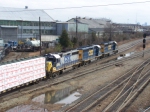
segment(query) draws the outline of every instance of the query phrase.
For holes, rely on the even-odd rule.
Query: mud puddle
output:
[[[36,97],[31,100],[34,102],[38,102],[42,104],[50,104],[48,103],[52,104],[56,104],[54,103],[58,102],[67,97],[76,91],[77,91],[77,88],[72,86],[70,87],[68,87],[58,90],[47,91],[47,92]]]

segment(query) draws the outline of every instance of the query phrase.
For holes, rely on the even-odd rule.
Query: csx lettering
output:
[[[65,56],[64,58],[64,62],[67,63],[71,61],[70,56]]]

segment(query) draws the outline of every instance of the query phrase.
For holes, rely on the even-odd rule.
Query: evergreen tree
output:
[[[73,47],[75,47],[77,43],[77,38],[75,37],[72,38]]]
[[[71,42],[68,36],[68,34],[66,30],[63,30],[63,31],[59,39],[59,42],[63,48],[67,48],[67,47],[71,46]]]

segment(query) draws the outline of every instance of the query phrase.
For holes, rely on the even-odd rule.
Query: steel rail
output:
[[[124,90],[124,88],[122,89],[122,91],[117,95],[117,97],[102,111],[105,112],[111,109],[110,108],[112,108],[116,104],[117,101],[119,101],[121,99],[121,97],[123,97],[124,96],[124,94],[127,94],[127,92],[129,92],[128,94],[124,101],[128,100],[126,99],[130,93],[133,89],[135,87],[135,84],[137,85],[137,83],[139,83],[139,80],[141,80],[146,75],[142,76],[142,78],[139,79],[137,79],[135,83],[133,83],[132,87],[129,88],[126,92],[122,92]],[[146,64],[144,67],[146,67],[148,65]],[[125,86],[127,86],[127,84]],[[141,71],[142,72],[143,70]],[[126,82],[129,83],[129,82]],[[120,106],[121,109],[121,106]],[[137,81],[138,80],[138,82]],[[143,67],[142,67],[143,68]],[[141,73],[140,73],[141,74]],[[147,75],[147,74],[146,74]],[[132,76],[133,77],[133,76]],[[139,77],[138,77],[139,78]]]
[[[134,84],[132,89],[127,97],[119,108],[122,108],[123,104],[124,106],[124,102],[125,102],[131,97],[133,93],[135,88],[136,88],[136,84],[137,85],[139,81],[142,76],[141,77],[142,73],[142,72],[141,72],[137,80]],[[146,64],[143,70],[144,71],[146,69],[146,65],[147,67],[150,63],[150,61],[148,64],[147,62],[147,66]]]
[[[94,105],[96,105],[96,102],[98,104],[102,98],[99,98],[99,99],[95,101],[87,107],[84,109],[82,110],[85,112],[89,110],[87,109],[89,109]],[[129,80],[125,81],[128,82],[129,81],[132,76],[129,76],[128,78]],[[137,69],[140,67],[137,67],[135,71],[137,71],[137,72],[141,70]],[[114,89],[113,87],[112,89]],[[142,69],[142,68],[141,67],[141,69]],[[126,79],[125,78],[125,80],[126,80]],[[120,85],[120,84],[119,83],[119,85]],[[112,92],[112,91],[111,90],[111,92]],[[108,94],[108,93],[107,92],[107,94]],[[106,96],[106,95],[105,94],[105,96]]]
[[[133,84],[127,91],[123,93],[115,102],[111,107],[108,108],[109,109],[103,110],[103,112],[116,111],[116,112],[120,112],[120,110],[122,110],[124,106],[125,107],[129,103],[129,100],[127,100],[127,102],[125,102],[125,104],[120,108],[117,109],[117,110],[114,110],[112,108],[115,107],[115,109],[116,109],[116,105],[118,106],[118,103],[117,102],[119,102],[120,105],[120,103],[119,100],[121,100],[124,97],[125,97],[125,95],[128,95],[134,86]],[[149,74],[148,73],[143,76],[140,80],[143,80],[143,79],[145,76],[148,76],[149,77],[148,80],[145,81],[144,84],[145,85],[145,82],[146,82],[146,85],[149,82],[149,78],[150,78]],[[141,86],[139,90],[142,90],[141,87],[143,88],[143,86]],[[133,96],[131,97],[132,98],[136,96]],[[117,104],[115,105],[115,104]],[[148,74],[148,75],[147,74]],[[147,78],[147,77],[146,78]],[[139,84],[140,85],[140,84]],[[139,92],[139,91],[138,91]],[[131,100],[131,99],[130,100]]]
[[[131,80],[131,79],[135,74],[136,73],[140,71],[142,68],[143,70],[143,66],[140,70],[139,68],[146,62],[147,62],[147,60],[144,62],[138,67],[137,68],[132,74],[131,77],[126,84],[122,89],[119,94],[114,98],[116,99],[112,99],[114,100],[106,107],[104,111],[111,107],[122,93],[123,93],[123,91]],[[149,59],[148,58],[148,60],[149,60]]]
[[[88,100],[89,98],[93,96],[100,91],[103,91],[101,90],[98,91],[94,93],[95,94],[89,95],[91,96],[80,102],[84,102]],[[91,104],[87,107],[84,109],[82,110],[85,111],[93,105],[95,105],[93,104],[97,102],[97,99],[95,102]],[[72,111],[70,110],[80,105],[82,103],[80,103],[74,106],[69,110],[67,110],[67,112],[70,111]],[[137,73],[140,69],[138,68],[143,65],[142,64],[146,63],[144,61],[140,66],[136,67],[136,68]],[[116,90],[116,86],[110,90],[110,92],[114,90],[115,88]],[[107,95],[102,95],[104,96],[102,98],[105,96]],[[101,99],[100,97],[99,101]],[[107,94],[109,93],[108,91]],[[146,62],[147,62],[147,61],[146,60]],[[134,71],[135,71],[135,70],[134,69]],[[131,76],[130,75],[130,77],[131,77]],[[115,79],[115,81],[116,81],[116,80]],[[106,87],[107,87],[107,86],[106,85]],[[81,111],[81,110],[80,109],[80,111]]]
[[[128,99],[124,101],[122,105],[118,108],[117,112],[123,111],[124,108],[125,110],[125,108],[131,101],[132,100],[140,93],[145,86],[149,83],[150,79],[150,78],[149,76],[148,80],[146,80],[142,86],[137,90],[134,92],[133,91],[131,96],[131,93],[129,98],[128,96]],[[134,86],[133,85],[133,87],[134,87]]]
[[[114,81],[110,83],[106,86],[97,91],[96,91],[80,102],[65,110],[67,112],[71,111],[73,108],[78,106],[82,103],[83,103],[96,94],[101,91],[112,85],[118,81],[122,79],[120,78],[125,79],[123,78],[127,76],[125,75],[131,74],[129,73],[134,71],[134,69],[138,68],[136,67],[135,67],[123,75],[116,79]],[[122,81],[124,82],[121,82],[122,84],[129,79],[129,77],[126,79]],[[110,92],[114,90],[114,88],[118,87],[118,85],[113,88],[110,88],[112,89],[108,92]],[[104,95],[105,97],[105,92]],[[120,83],[120,85],[121,85],[121,84]],[[103,96],[102,95],[102,97],[103,97]]]
[[[45,82],[45,85],[44,86],[39,85],[40,87],[35,88],[34,89],[28,90],[26,92],[20,89],[18,92],[23,94],[23,93],[29,93],[52,85],[55,85],[85,75],[88,73],[86,69],[86,72],[84,71],[83,72],[80,72],[81,73],[81,75],[77,75],[77,74],[79,74],[79,73],[77,73],[73,75],[77,75],[77,76],[75,76],[72,78],[72,76],[70,76],[64,80],[58,81],[60,79],[48,80],[52,82],[51,84],[46,84],[49,81]],[[91,72],[95,72],[96,70],[99,70],[109,66],[108,67],[113,65],[116,64],[117,62],[116,63],[112,62],[113,63],[108,65],[106,64],[104,65],[103,63],[101,66],[104,66],[104,67],[100,67],[99,66],[97,68],[94,68],[94,71],[89,72],[90,74]],[[125,60],[123,59],[124,61],[129,59],[125,59]],[[118,62],[121,62],[120,60]],[[84,74],[83,72],[85,72]],[[134,58],[134,57],[133,57]],[[123,61],[122,61],[123,62]],[[92,69],[93,69],[93,68]],[[1,97],[1,96],[0,97]]]

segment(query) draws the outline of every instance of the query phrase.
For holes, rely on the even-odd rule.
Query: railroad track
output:
[[[96,63],[96,68],[95,66],[90,68],[91,69],[85,70],[80,71],[82,72],[72,73],[72,75],[69,74],[74,71],[70,71],[65,74],[67,75],[63,75],[54,79],[50,79],[46,81],[45,81],[40,82],[44,84],[35,84],[38,86],[34,87],[33,88],[33,89],[28,90],[28,87],[22,89],[22,88],[17,90],[18,93],[20,93],[20,95],[27,94],[32,92],[38,90],[54,85],[67,81],[73,79],[80,77],[84,75],[86,75],[90,73],[95,72],[95,71],[103,69],[110,66],[117,65],[121,64],[123,62],[137,57],[141,57],[142,55],[142,53],[141,52],[130,56],[131,57],[122,58],[124,59],[112,61],[108,63],[105,63],[101,64],[101,60]],[[150,52],[150,50],[147,50],[146,49],[145,54]],[[6,94],[1,94],[0,98],[1,97],[2,99],[2,96],[8,95]],[[82,67],[78,69],[80,70],[84,68],[82,68]],[[35,86],[34,84],[33,86]]]
[[[138,40],[133,43],[131,44],[125,44],[124,46],[118,47],[118,52],[119,50],[118,54],[119,53],[123,52],[137,45],[138,44],[142,44],[142,40]]]
[[[91,69],[85,70],[83,70],[79,72],[70,74],[70,70],[69,73],[68,71],[69,75],[63,75],[54,79],[49,79],[47,82],[49,83],[50,81],[50,84],[42,86],[43,87],[36,88],[32,90],[30,90],[30,92],[40,89],[50,86],[58,84],[69,80],[73,79],[89,74],[105,68],[115,65],[118,65],[128,60],[135,59],[133,58],[141,57],[143,53],[144,52],[139,53],[138,53],[130,57],[127,57],[120,60],[110,61],[112,62],[101,64],[97,64],[96,68],[95,66],[90,68]],[[145,51],[145,55],[147,53],[150,53],[150,50],[146,50],[148,51]]]
[[[135,74],[139,72],[141,71],[142,72],[145,66],[146,63],[148,65],[150,61],[147,60],[143,63],[138,67],[136,67],[132,69],[127,73],[115,80],[114,81],[103,88],[102,88],[97,91],[96,91],[90,95],[85,98],[81,99],[81,101],[69,108],[64,110],[66,112],[86,112],[88,111],[97,105],[101,103],[102,103],[103,99],[104,99],[115,90],[121,86],[121,85],[125,84],[129,86],[132,86],[130,85],[134,84],[134,87],[135,87],[135,84],[132,79],[132,81],[131,80],[133,77],[135,81],[135,75],[138,80],[138,81],[135,82],[141,82],[144,76],[141,78],[140,76],[143,76],[140,74],[141,75],[137,74],[139,75]],[[120,95],[125,93],[124,92],[128,88],[125,86],[122,91],[121,91],[117,97],[119,98]],[[118,111],[122,110],[123,107],[126,106],[126,103],[123,103],[120,107],[119,109],[121,109]],[[112,112],[113,109],[107,108],[111,110],[104,110],[104,112],[110,112],[108,111]],[[116,107],[117,104],[121,104],[121,102],[120,102],[115,105],[112,106]],[[134,91],[135,88],[132,88],[133,89],[129,88],[133,91]],[[130,80],[132,83],[132,84],[129,84]],[[147,76],[147,75],[145,76],[146,78]],[[125,102],[127,100],[126,98]],[[133,75],[130,74],[132,73]],[[113,104],[115,103],[110,103]],[[129,96],[128,98],[130,98]]]
[[[104,112],[109,112],[113,111],[118,112],[124,111],[127,107],[142,90],[149,82],[150,78],[149,73],[150,75],[150,70],[148,70],[144,72],[145,68],[150,64],[150,60],[147,60],[143,65],[138,68],[139,69],[141,70],[136,70],[132,75],[132,76],[128,82],[126,84],[122,90],[116,97],[103,111]]]
[[[26,88],[17,89],[17,91],[9,92],[11,93],[0,96],[1,97],[1,101],[0,102],[3,102],[10,99],[7,98],[7,95],[12,96],[8,98],[17,98],[26,94],[30,94],[31,92],[38,91],[47,87],[51,87],[50,86],[58,84],[66,81],[80,77],[84,75],[86,75],[90,73],[95,72],[97,70],[99,70],[113,65],[121,63],[122,63],[124,59],[124,61],[135,58],[136,57],[143,56],[142,55],[141,53],[137,53],[137,56],[136,55],[126,58],[122,59],[122,62],[120,60],[116,61],[109,62],[107,66],[106,62],[105,64],[101,64],[101,60],[102,61],[101,59],[97,64],[98,65],[96,69],[93,70],[95,71],[91,70],[94,68],[90,69],[90,71],[84,70],[83,72],[79,72],[69,76],[69,75],[67,76],[63,75],[66,76],[62,79],[58,79],[60,78],[52,79],[51,81],[51,79],[46,81],[42,81],[43,84],[38,84],[34,85],[30,88],[29,86]],[[148,49],[146,52],[145,50],[145,54],[150,52],[149,51]],[[78,69],[83,69],[82,67]],[[60,77],[61,78],[64,76]],[[127,50],[126,48],[125,50]],[[105,59],[107,59],[106,57]]]
[[[141,53],[136,53],[138,54],[127,58],[121,59],[123,60],[118,60],[110,62],[107,64],[106,63],[102,64],[101,63],[102,60],[98,61],[100,62],[95,64],[97,64],[96,66],[98,67],[91,67],[91,69],[80,71],[82,72],[78,72],[74,74],[74,73],[71,75],[66,76],[68,75],[62,75],[62,76],[51,80],[51,79],[46,81],[42,81],[43,84],[36,84],[36,86],[35,85],[32,85],[36,87],[31,88],[33,89],[28,90],[28,87],[26,88],[17,89],[16,93],[17,92],[21,94],[19,95],[27,94],[34,91],[42,89],[46,87],[47,87],[61,83],[66,81],[80,77],[84,75],[86,75],[90,73],[94,72],[98,70],[100,70],[107,67],[117,64],[122,63],[124,61],[135,58],[136,57],[142,56],[141,55]],[[20,58],[23,54],[23,53],[17,57]],[[148,53],[149,49],[148,51],[145,51],[145,53]],[[78,69],[80,70],[84,68],[82,68],[82,67]],[[67,72],[70,74],[72,71]],[[135,44],[134,45],[138,44],[138,42],[134,42],[137,43]],[[14,95],[11,96],[14,98],[13,96],[16,96]],[[4,94],[4,96],[6,95],[8,94]],[[0,96],[2,98],[3,95]],[[65,78],[62,78],[63,77]]]

